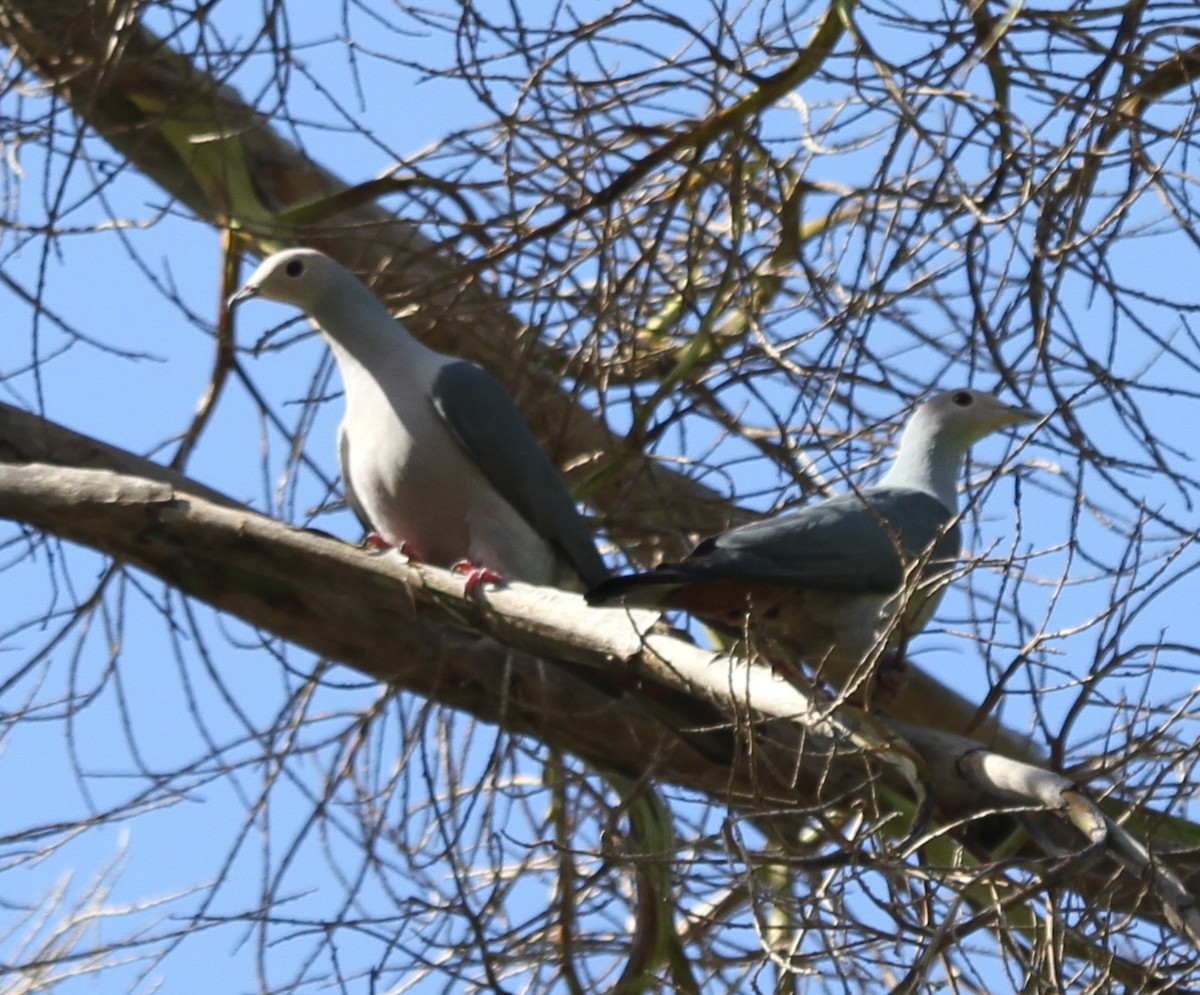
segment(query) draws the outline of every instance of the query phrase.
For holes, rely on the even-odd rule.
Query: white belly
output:
[[[391,402],[378,388],[356,391],[342,427],[347,449],[347,464],[341,468],[370,524],[391,544],[404,547],[417,560],[447,567],[462,559],[497,571],[507,578],[541,584],[558,582],[555,552],[495,490],[450,433],[426,397],[403,397]],[[370,433],[355,430],[362,425],[370,425]]]

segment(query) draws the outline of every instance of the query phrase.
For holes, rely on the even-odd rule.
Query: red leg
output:
[[[477,565],[466,559],[461,559],[451,566],[451,571],[466,573],[464,591],[467,596],[472,596],[480,583],[487,582],[501,584],[506,583],[506,578],[501,574],[487,567]]]
[[[403,540],[395,546],[376,531],[372,530],[364,537],[363,544],[367,549],[378,550],[386,550],[394,548],[404,555],[412,562],[424,562],[424,557],[409,541]]]
[[[392,548],[392,545],[377,532],[372,529],[366,536],[363,542],[367,549],[384,550]],[[404,551],[404,547],[401,543],[401,551]]]
[[[911,677],[911,669],[903,650],[893,649],[883,652],[877,664],[875,679],[875,691],[882,702],[892,701],[904,691]]]

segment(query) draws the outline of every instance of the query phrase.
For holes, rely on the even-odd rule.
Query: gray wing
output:
[[[844,494],[782,516],[741,526],[706,540],[681,562],[664,564],[647,573],[615,577],[588,592],[588,600],[596,605],[614,601],[637,590],[644,596],[680,590],[694,583],[721,582],[774,585],[851,593],[890,594],[904,583],[906,561],[934,549],[925,573],[927,577],[948,570],[957,557],[961,542],[960,531],[947,508],[927,492],[897,488],[870,488],[858,493]]]
[[[679,566],[714,577],[743,576],[792,586],[825,587],[847,592],[886,593],[897,590],[904,581],[905,560],[922,555],[936,544],[932,559],[946,567],[957,557],[961,541],[958,525],[949,528],[953,516],[935,497],[922,491],[896,488],[870,488],[858,493],[847,493],[782,516],[742,526],[701,543]]]
[[[349,440],[344,423],[339,427],[338,436],[338,459],[342,481],[345,502],[356,516],[365,530],[369,532],[376,528],[370,521],[365,511],[357,498],[349,472]]]
[[[445,424],[498,493],[571,564],[588,587],[608,577],[608,570],[594,545],[591,532],[579,512],[559,472],[542,449],[507,392],[488,372],[470,362],[460,361],[446,364],[436,374],[431,389],[432,403]]]

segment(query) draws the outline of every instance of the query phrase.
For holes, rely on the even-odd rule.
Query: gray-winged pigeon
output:
[[[347,501],[367,527],[420,562],[468,568],[468,591],[482,580],[510,579],[569,588],[595,585],[609,574],[563,481],[503,387],[488,373],[474,364],[438,353],[416,340],[357,277],[327,256],[314,250],[294,249],[277,253],[264,260],[229,304],[257,296],[298,306],[319,326],[339,366],[345,392],[345,415],[340,428],[338,455]]]
[[[962,544],[957,519],[957,478],[970,445],[999,428],[1037,418],[1029,409],[1009,406],[988,393],[961,388],[939,394],[917,408],[906,427],[894,463],[877,485],[846,493],[787,514],[735,528],[704,541],[683,561],[662,564],[650,572],[608,578],[587,593],[589,603],[683,609],[725,627],[761,626],[785,647],[789,655],[844,679],[875,652],[896,647],[921,630],[935,610]]]

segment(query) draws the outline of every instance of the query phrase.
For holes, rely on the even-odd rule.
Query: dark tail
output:
[[[585,595],[586,601],[593,606],[609,605],[622,602],[631,605],[655,608],[661,606],[661,601],[678,587],[679,579],[665,575],[663,569],[647,573],[630,574],[610,577],[590,588]]]

